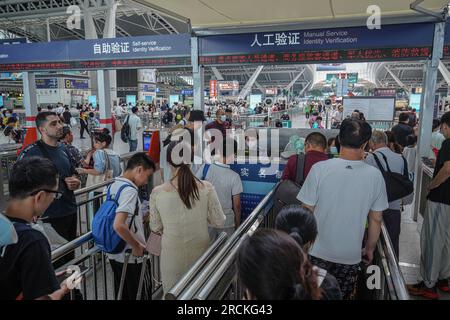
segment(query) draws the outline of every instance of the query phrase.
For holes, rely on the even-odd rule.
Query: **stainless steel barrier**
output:
[[[88,233],[52,251],[52,263],[56,262],[63,257],[71,253],[75,253],[76,257],[56,270],[58,272],[66,270],[79,270],[84,275],[81,284],[81,292],[82,297],[75,295],[75,291],[71,291],[71,299],[98,300],[115,300],[115,286],[113,277],[113,273],[109,263],[107,255],[96,247],[93,242],[92,233]],[[150,271],[152,282],[152,293],[153,299],[162,297],[161,274],[159,264],[159,257],[150,255]]]
[[[75,258],[58,269],[57,271],[66,270],[69,266],[78,267],[83,270],[84,278],[82,282],[81,294],[85,300],[115,300],[113,274],[110,266],[108,262],[107,255],[99,250],[94,244],[92,236],[91,227],[92,218],[95,211],[94,205],[97,201],[97,206],[102,204],[106,195],[103,189],[112,183],[113,179],[74,191],[77,201],[78,227],[79,237],[60,247],[52,251],[52,263],[71,253],[75,253]],[[161,274],[159,266],[159,257],[155,256],[150,256],[150,269],[151,269],[153,296],[158,297],[162,295],[161,278]],[[121,155],[121,161],[125,169],[127,160],[137,152],[132,152]],[[72,291],[71,296],[72,299],[79,298]],[[94,191],[93,197],[88,195]]]
[[[17,159],[17,150],[12,150],[10,151],[0,151],[0,211],[4,209],[6,205],[6,201],[9,195],[9,191],[8,184],[10,173],[14,164]]]
[[[206,265],[217,251],[222,247],[225,242],[227,238],[227,234],[224,232],[222,232],[217,239],[199,259],[195,263],[189,270],[177,283],[165,296],[165,300],[175,300],[184,293],[184,291],[191,283],[195,278],[202,268]]]
[[[371,296],[368,296],[373,300],[409,300],[409,295],[404,278],[395,255],[390,238],[384,223],[382,223],[382,229],[379,242],[377,244],[377,249],[374,256],[373,264],[381,268],[381,288],[378,290],[370,290]]]
[[[191,283],[177,298],[180,300],[189,300],[193,299],[204,300],[219,300],[223,299],[234,300],[241,300],[243,296],[243,289],[238,277],[235,263],[236,255],[245,237],[250,236],[257,228],[273,228],[275,219],[272,208],[273,206],[273,194],[276,186],[261,202],[254,210],[251,214],[218,252],[214,256],[209,258],[209,262],[203,266]],[[373,263],[378,266],[381,274],[381,289],[370,290],[365,296],[371,299],[396,300],[408,300],[409,298],[404,279],[394,253],[390,239],[383,223],[379,243],[378,241]],[[359,288],[358,293],[363,289],[368,290],[365,288]],[[192,272],[193,268],[188,272]]]
[[[233,121],[238,123],[245,128],[253,127],[255,126],[262,125],[265,117],[268,116],[268,112],[263,114],[240,114],[237,118],[233,118]],[[275,119],[280,119],[283,114],[286,113],[289,115],[291,122],[293,117],[298,114],[302,112],[302,108],[298,107],[294,107],[296,108],[292,108],[280,111],[270,112],[270,117],[272,121],[277,120]]]
[[[273,219],[269,219],[267,214],[268,210],[272,208],[272,197],[274,192],[272,189],[265,197],[245,221],[240,226],[236,231],[220,249],[216,254],[197,274],[195,278],[191,281],[191,285],[184,290],[177,298],[179,300],[191,300],[198,297],[198,293],[203,295],[207,292],[210,293],[214,292],[213,300],[222,299],[227,294],[229,299],[233,298],[238,299],[241,295],[237,293],[237,278],[233,263],[235,254],[240,246],[243,236],[249,232],[253,232],[261,223],[267,227],[273,226]],[[220,267],[223,265],[227,267]]]

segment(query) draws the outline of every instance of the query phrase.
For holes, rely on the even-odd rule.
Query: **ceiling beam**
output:
[[[390,70],[388,66],[385,66],[386,71],[387,71],[398,85],[402,88],[409,93],[409,88],[407,88],[407,86]]]
[[[306,69],[306,68],[304,69],[294,78],[292,80],[284,89],[286,90],[290,90],[297,80],[302,76]]]

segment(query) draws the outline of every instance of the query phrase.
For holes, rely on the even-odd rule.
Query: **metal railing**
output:
[[[384,223],[382,223],[382,228],[380,236],[380,239],[377,244],[377,249],[374,258],[373,264],[382,268],[381,277],[381,288],[378,290],[370,290],[372,300],[409,300],[409,295],[403,275],[400,268],[388,233]]]
[[[243,289],[238,277],[236,267],[236,257],[243,241],[254,232],[257,228],[274,228],[275,216],[272,209],[273,205],[273,198],[275,187],[260,203],[238,229],[218,251],[213,257],[209,257],[209,262],[204,265],[199,272],[196,268],[197,275],[190,282],[190,286],[186,287],[183,292],[176,297],[178,300],[189,300],[193,299],[200,300],[241,300],[243,296]],[[380,285],[380,289],[369,290],[366,288],[358,288],[357,292],[365,291],[364,298],[383,300],[408,300],[409,296],[404,279],[394,253],[394,251],[387,231],[383,223],[380,238],[374,256],[373,264],[378,266],[381,274]],[[192,267],[188,274],[194,271]],[[177,288],[178,284],[173,288]]]
[[[103,191],[105,187],[111,184],[114,180],[110,180],[74,191],[77,198],[77,215],[78,231],[79,237],[59,247],[52,251],[52,262],[56,263],[68,255],[73,255],[76,257],[62,266],[56,271],[65,270],[70,266],[72,267],[77,266],[83,271],[84,276],[81,293],[84,300],[114,300],[115,296],[114,283],[114,279],[111,277],[112,271],[105,253],[100,251],[94,244],[91,229],[91,224],[94,212],[96,211],[95,205],[100,206],[103,202],[106,195]],[[150,271],[152,279],[152,294],[157,297],[162,295],[161,274],[159,264],[159,257],[150,255]],[[125,163],[135,152],[122,155],[121,160]],[[72,299],[81,298],[76,296],[72,289],[71,296]],[[99,192],[93,196],[87,196],[92,192]]]
[[[196,278],[198,274],[202,269],[212,258],[224,244],[227,238],[227,234],[224,232],[222,232],[217,239],[207,250],[194,264],[189,270],[176,284],[165,296],[165,300],[175,300],[179,297],[188,293],[184,292],[190,287],[192,283]]]
[[[76,257],[57,269],[56,272],[67,270],[68,268],[72,270],[76,269],[80,270],[83,277],[81,284],[81,289],[76,296],[77,291],[71,290],[70,299],[97,300],[116,300],[115,289],[119,284],[114,282],[113,273],[109,263],[107,254],[101,251],[94,245],[92,233],[88,232],[74,240],[52,251],[52,263],[56,263],[62,258],[70,254],[75,253]],[[153,299],[162,297],[161,274],[159,264],[159,257],[150,255],[150,270]]]
[[[9,195],[9,191],[8,184],[10,174],[13,166],[17,159],[17,148],[12,148],[15,150],[0,151],[0,210],[3,210],[6,205],[6,201]],[[16,146],[15,144],[11,144],[11,147]]]
[[[233,117],[233,123],[239,123],[242,127],[247,128],[252,127],[256,127],[263,124],[264,118],[269,115],[266,113],[262,114],[241,114],[237,117]],[[301,112],[301,107],[292,108],[280,111],[270,112],[270,117],[272,122],[270,126],[275,126],[275,120],[280,119],[281,121],[281,116],[286,112],[289,116],[291,122],[293,119],[293,117]]]

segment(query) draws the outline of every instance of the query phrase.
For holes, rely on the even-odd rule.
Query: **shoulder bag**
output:
[[[302,203],[296,198],[304,182],[304,170],[305,154],[301,153],[297,155],[296,173],[296,177],[295,182],[288,179],[281,181],[278,186],[275,192],[274,197],[274,212],[276,216],[283,207],[287,205],[294,204],[300,204]]]

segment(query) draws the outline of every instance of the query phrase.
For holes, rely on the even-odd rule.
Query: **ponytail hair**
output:
[[[294,227],[290,229],[290,231],[289,235],[302,247],[306,244],[305,243],[301,235],[301,231],[296,227]]]
[[[280,211],[276,218],[275,225],[275,229],[283,231],[290,235],[301,247],[305,246],[307,244],[315,241],[318,232],[315,217],[312,212],[308,209],[299,205],[289,205],[283,207]]]
[[[169,164],[178,169],[177,178],[178,176],[178,193],[182,201],[188,209],[191,209],[195,201],[199,200],[199,190],[197,182],[201,182],[192,172],[190,168],[190,164],[193,159],[193,154],[192,149],[190,145],[181,141],[173,141],[168,145],[167,152],[167,160]],[[188,164],[183,161],[183,153],[186,148],[190,151],[190,160]],[[175,147],[179,146],[181,149],[180,153],[176,156],[182,160],[180,161],[175,161],[173,152]]]

